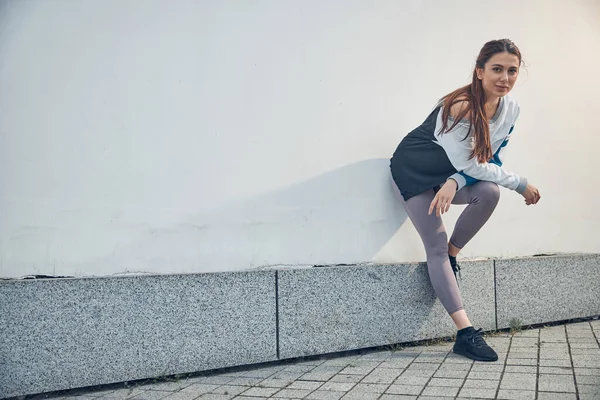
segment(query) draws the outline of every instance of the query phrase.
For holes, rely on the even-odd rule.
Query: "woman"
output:
[[[523,196],[527,205],[536,204],[540,199],[539,191],[524,178],[502,168],[502,157],[519,114],[519,105],[508,94],[516,82],[522,60],[520,51],[512,41],[503,39],[488,42],[483,46],[477,59],[471,83],[443,97],[425,121],[402,140],[391,159],[390,166],[393,179],[400,193],[400,198],[425,247],[429,275],[436,294],[456,325],[458,332],[453,351],[474,360],[483,361],[496,361],[498,357],[495,351],[485,343],[480,329],[475,330],[469,320],[463,306],[456,275],[460,270],[455,257],[489,219],[499,199],[499,185],[515,191]],[[458,220],[449,242],[440,216],[449,210],[450,204],[468,204]]]

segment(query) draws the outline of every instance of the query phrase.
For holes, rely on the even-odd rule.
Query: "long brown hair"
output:
[[[497,53],[508,52],[517,56],[521,65],[522,59],[520,51],[514,43],[508,39],[488,41],[481,49],[476,61],[476,65],[474,69],[471,83],[448,94],[440,99],[440,104],[444,104],[442,116],[443,125],[441,131],[443,133],[451,130],[470,112],[468,135],[473,130],[473,136],[475,141],[475,145],[470,158],[477,157],[477,160],[482,163],[487,162],[493,157],[489,129],[489,123],[486,117],[484,108],[486,99],[482,82],[477,76],[477,68],[482,69],[492,56]],[[454,122],[451,127],[447,129],[450,109],[454,104],[466,100],[466,105],[455,118]]]

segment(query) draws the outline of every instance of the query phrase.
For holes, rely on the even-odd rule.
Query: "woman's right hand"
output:
[[[526,205],[537,204],[541,197],[538,189],[534,186],[530,184],[528,184],[525,190],[522,194],[522,195],[525,199],[525,201]]]

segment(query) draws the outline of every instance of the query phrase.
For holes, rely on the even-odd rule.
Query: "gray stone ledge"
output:
[[[536,324],[596,315],[600,314],[600,254],[579,254],[575,255],[565,255],[508,259],[496,260],[496,285],[498,329],[509,328],[513,318],[521,320],[523,325]]]
[[[0,398],[204,370],[276,360],[276,329],[275,272],[236,272],[232,273],[69,279],[50,279],[0,282],[0,369]]]

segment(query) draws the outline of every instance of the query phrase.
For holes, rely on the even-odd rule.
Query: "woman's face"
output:
[[[509,93],[512,89],[517,79],[519,71],[519,60],[516,55],[506,52],[502,52],[493,55],[484,66],[484,69],[476,68],[477,76],[482,82],[485,93],[488,98],[501,97]]]

